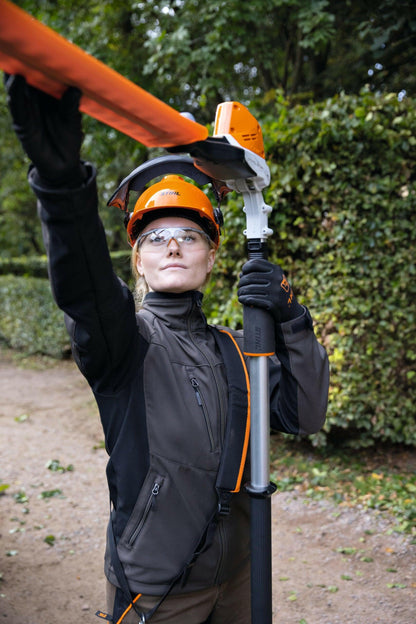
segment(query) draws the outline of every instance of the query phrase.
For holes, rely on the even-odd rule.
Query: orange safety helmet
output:
[[[217,211],[213,209],[211,202],[202,190],[177,175],[167,175],[159,182],[151,186],[140,195],[136,203],[127,225],[127,231],[130,244],[133,246],[139,235],[149,221],[158,218],[157,214],[149,215],[154,212],[174,210],[177,215],[195,221],[205,230],[218,248],[220,233],[220,221]]]

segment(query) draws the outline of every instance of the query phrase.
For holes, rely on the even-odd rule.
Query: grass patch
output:
[[[284,436],[273,435],[271,439],[271,479],[276,484],[279,491],[293,491],[316,500],[326,499],[345,507],[359,507],[365,509],[372,509],[390,516],[394,520],[393,530],[399,532],[414,535],[416,540],[416,449],[405,447],[388,447],[350,452],[340,448],[315,449],[305,442],[291,441]]]

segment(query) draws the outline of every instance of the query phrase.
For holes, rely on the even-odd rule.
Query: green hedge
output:
[[[416,325],[415,302],[416,298],[415,259],[416,227],[414,219],[416,204],[416,113],[413,101],[398,102],[395,96],[378,96],[365,92],[358,97],[337,97],[319,106],[288,110],[283,104],[279,119],[270,125],[270,137],[275,147],[273,157],[280,170],[271,191],[271,197],[293,220],[285,242],[285,252],[295,263],[298,289],[313,308],[317,329],[330,355],[332,379],[326,432],[348,436],[351,444],[362,446],[386,441],[409,444],[416,444],[415,401]]]
[[[45,254],[40,256],[8,257],[0,257],[0,275],[11,275],[30,277],[39,277],[48,278],[47,258]],[[112,252],[111,255],[113,266],[116,273],[127,283],[131,280],[130,259],[130,251],[124,251]]]
[[[44,278],[0,275],[0,339],[13,349],[24,351],[27,354],[45,354],[57,358],[61,358],[70,354],[69,340],[64,324],[62,312],[57,308],[53,300],[48,280]]]
[[[47,275],[47,260],[45,255],[40,257],[0,258],[0,339],[11,348],[23,351],[28,354],[44,354],[57,358],[67,357],[70,353],[70,346],[63,319],[63,314],[54,303]],[[130,252],[112,252],[112,260],[115,271],[126,283],[130,283]]]
[[[416,314],[415,246],[416,242],[416,110],[412,99],[400,103],[394,95],[378,96],[364,91],[360,96],[338,96],[320,104],[293,107],[277,95],[273,113],[262,124],[273,182],[264,196],[273,209],[269,222],[275,233],[270,242],[270,256],[287,270],[300,300],[308,305],[316,323],[316,333],[329,352],[331,369],[331,381],[328,419],[324,431],[313,438],[315,444],[324,444],[327,437],[356,447],[386,442],[416,445]],[[241,317],[231,283],[225,303],[217,304],[226,270],[212,291],[218,293],[211,306],[215,314],[225,314],[229,322],[240,323]],[[228,231],[229,238],[234,241],[244,222],[240,207],[232,199],[229,225],[236,233]],[[240,263],[241,245],[237,245],[237,256],[230,245],[222,265],[232,271],[232,280],[236,282]]]
[[[46,254],[39,256],[17,257],[6,257],[4,258],[0,257],[0,275],[16,275],[16,276],[48,278],[47,261]]]

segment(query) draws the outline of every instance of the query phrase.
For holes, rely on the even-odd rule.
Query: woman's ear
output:
[[[211,249],[209,250],[208,261],[208,268],[207,272],[209,273],[212,271],[215,261],[216,254],[216,250],[215,249]]]
[[[137,253],[136,256],[136,269],[140,276],[143,276],[144,274],[143,266],[142,265],[141,258],[139,253]]]

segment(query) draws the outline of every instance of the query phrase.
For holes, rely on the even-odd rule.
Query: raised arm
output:
[[[131,362],[131,353],[137,339],[133,299],[126,286],[121,283],[113,272],[103,227],[99,218],[94,168],[80,160],[80,151],[83,137],[79,109],[80,91],[69,87],[60,101],[30,86],[19,76],[7,76],[5,82],[14,130],[32,164],[29,173],[29,181],[38,199],[38,207],[49,264],[49,271],[52,291],[57,304],[65,313],[65,321],[71,338],[74,356],[81,370],[96,392],[114,390],[121,385]]]

